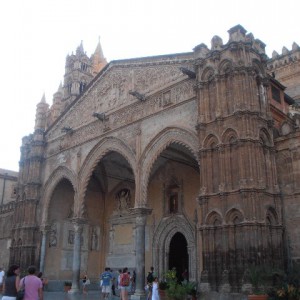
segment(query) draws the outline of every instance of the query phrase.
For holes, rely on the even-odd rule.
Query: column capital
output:
[[[51,226],[48,224],[42,224],[40,227],[40,231],[44,234],[45,234],[51,230]]]
[[[138,207],[136,208],[130,208],[130,211],[131,215],[142,216],[146,216],[151,214],[152,213],[152,209],[150,209],[146,207]]]
[[[83,225],[87,223],[87,220],[83,218],[74,218],[71,220],[75,230],[75,232],[81,232],[83,229]]]

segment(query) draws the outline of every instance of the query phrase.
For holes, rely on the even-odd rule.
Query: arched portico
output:
[[[71,184],[74,190],[74,191],[76,195],[77,189],[77,177],[74,173],[74,172],[67,168],[63,166],[59,166],[56,170],[55,169],[47,181],[42,192],[41,201],[41,206],[43,209],[41,215],[42,215],[41,222],[41,223],[44,227],[48,220],[49,207],[50,205],[51,197],[56,187],[60,181],[64,179],[68,180]]]
[[[120,139],[112,137],[105,138],[91,150],[87,157],[83,163],[78,177],[80,178],[79,186],[78,201],[78,207],[77,207],[79,214],[83,215],[85,210],[84,201],[85,196],[87,187],[89,183],[91,176],[96,167],[103,157],[110,152],[115,152],[119,154],[127,161],[131,168],[134,176],[136,172],[136,167],[135,156],[133,151],[125,142]]]
[[[162,152],[171,144],[177,144],[182,146],[189,150],[197,161],[198,142],[197,136],[192,132],[186,129],[178,128],[172,127],[174,128],[166,128],[155,137],[151,141],[146,148],[141,156],[140,163],[141,167],[139,168],[143,171],[141,175],[140,185],[138,187],[140,191],[136,191],[139,202],[138,206],[142,207],[147,205],[147,195],[148,183],[152,167],[154,163]]]

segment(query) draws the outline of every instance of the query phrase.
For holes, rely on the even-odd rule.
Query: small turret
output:
[[[218,36],[216,35],[212,38],[211,43],[211,50],[221,50],[223,45],[223,40]]]
[[[50,119],[51,119],[49,123],[50,124],[57,119],[57,117],[61,114],[62,108],[63,90],[62,84],[61,82],[57,91],[53,96],[53,104],[51,107],[51,115]]]
[[[41,101],[37,104],[36,112],[35,127],[34,129],[37,130],[45,130],[47,121],[47,114],[49,109],[49,105],[46,103],[45,94],[42,97]]]
[[[287,47],[284,46],[282,49],[282,55],[288,55],[289,53],[289,49],[288,51]]]
[[[77,47],[76,51],[76,55],[84,55],[85,54],[83,46],[83,41],[81,41],[81,44]]]
[[[229,36],[229,42],[233,42],[233,41],[237,42],[241,41],[245,41],[245,35],[247,31],[240,25],[237,25],[228,30]]]
[[[196,58],[205,58],[208,53],[209,53],[209,50],[206,44],[202,43],[198,45],[193,49],[195,54]]]
[[[296,51],[300,49],[299,45],[295,42],[293,42],[292,47],[292,51]]]
[[[279,56],[278,52],[274,50],[272,53],[272,59],[276,59],[275,58],[279,57]]]
[[[107,63],[106,59],[104,56],[100,41],[100,36],[99,38],[98,44],[97,46],[94,53],[91,58],[92,65],[93,71],[92,71],[94,76],[100,72],[104,67]]]

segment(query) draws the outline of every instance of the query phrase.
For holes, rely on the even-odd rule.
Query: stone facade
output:
[[[17,195],[18,172],[10,171],[11,170],[0,169],[0,202],[1,200],[0,211],[0,263],[1,267],[8,268],[9,254],[11,243],[11,232],[13,223],[12,222],[12,217],[14,212],[15,206],[15,202]]]
[[[72,278],[74,292],[78,289],[80,273],[86,271],[94,279],[107,266],[118,269],[126,266],[137,273],[136,297],[143,296],[145,271],[153,265],[158,276],[175,266],[180,274],[187,268],[190,280],[196,281],[207,290],[237,292],[241,290],[243,274],[251,264],[264,264],[283,269],[298,260],[300,253],[300,234],[296,231],[300,221],[300,213],[297,208],[299,201],[300,164],[299,159],[299,114],[289,115],[289,108],[299,87],[299,80],[285,80],[291,95],[284,93],[285,87],[272,72],[276,62],[266,56],[264,44],[239,25],[229,29],[229,40],[225,45],[219,36],[213,37],[210,49],[204,44],[197,45],[192,53],[188,53],[114,61],[106,65],[100,43],[91,59],[86,56],[81,45],[73,56],[67,58],[65,81],[54,96],[53,103],[50,108],[43,97],[37,108],[34,134],[24,137],[22,144],[17,199],[14,211],[11,235],[10,262],[20,263],[22,267],[35,263],[52,281]],[[298,66],[299,47],[292,47],[296,58],[290,63]]]

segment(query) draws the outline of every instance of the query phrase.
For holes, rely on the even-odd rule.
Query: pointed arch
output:
[[[206,159],[204,162],[204,166],[205,170],[208,170],[206,178],[208,192],[219,192],[219,185],[221,181],[220,177],[219,166],[220,162],[219,157],[219,152],[217,151],[217,147],[220,143],[218,138],[213,134],[209,134],[204,140],[203,142],[203,146],[205,151]]]
[[[141,207],[146,206],[147,200],[147,187],[152,167],[155,161],[163,150],[165,150],[171,143],[176,143],[185,147],[190,151],[199,165],[198,154],[197,156],[198,146],[198,140],[196,135],[186,129],[179,128],[173,127],[168,127],[161,132],[152,139],[145,149],[141,156],[140,161],[140,170],[143,170],[142,174],[140,174],[141,182],[139,191],[136,191],[136,205]]]
[[[177,233],[181,233],[185,238],[187,242],[187,246],[189,253],[189,260],[190,280],[195,280],[196,276],[197,265],[196,260],[196,252],[195,233],[193,227],[189,221],[182,215],[175,215],[167,218],[163,218],[157,227],[153,235],[153,261],[155,270],[158,270],[158,276],[162,277],[163,273],[168,269],[167,253],[169,252],[170,243],[173,236]]]
[[[51,175],[44,186],[42,193],[41,199],[43,204],[42,207],[43,207],[42,216],[42,224],[45,224],[47,221],[49,209],[50,201],[53,193],[56,187],[60,181],[64,179],[68,180],[71,184],[74,190],[74,191],[76,195],[78,182],[77,181],[77,177],[74,172],[64,166],[59,166]]]
[[[214,210],[209,213],[208,214],[205,219],[205,224],[208,225],[214,226],[218,225],[222,225],[223,221],[223,219],[222,215],[218,212]]]
[[[264,128],[262,128],[259,133],[259,137],[260,139],[263,143],[263,144],[268,146],[272,146],[272,140],[270,135],[268,131]]]
[[[232,208],[227,212],[225,217],[225,221],[227,224],[234,225],[242,223],[244,220],[244,216],[242,212],[238,209],[236,208]]]
[[[221,139],[223,143],[227,144],[231,144],[232,142],[237,140],[238,136],[237,132],[233,129],[232,128],[228,128],[223,134]]]
[[[86,191],[90,177],[93,171],[101,159],[107,154],[112,151],[120,154],[128,162],[131,167],[133,171],[134,177],[136,177],[136,161],[134,152],[125,142],[118,138],[114,137],[106,137],[97,144],[90,152],[83,163],[83,167],[81,169],[79,173],[80,183],[79,181],[78,199],[76,205],[75,211],[80,217],[84,210],[84,200]]]
[[[265,69],[261,62],[259,60],[255,59],[253,59],[252,62],[254,68],[258,76],[259,75],[265,76]]]
[[[220,75],[227,74],[231,73],[233,70],[233,63],[232,61],[228,59],[225,59],[221,61],[219,65],[218,70]]]
[[[205,68],[201,76],[201,81],[209,81],[213,79],[215,75],[215,73],[214,69],[210,66],[206,68]]]
[[[266,224],[271,226],[276,225],[278,225],[279,221],[278,223],[278,215],[275,208],[271,206],[267,209],[265,218],[266,220]]]
[[[215,146],[219,144],[219,141],[217,137],[213,134],[209,134],[205,139],[204,137],[203,146],[205,148],[215,148]]]

